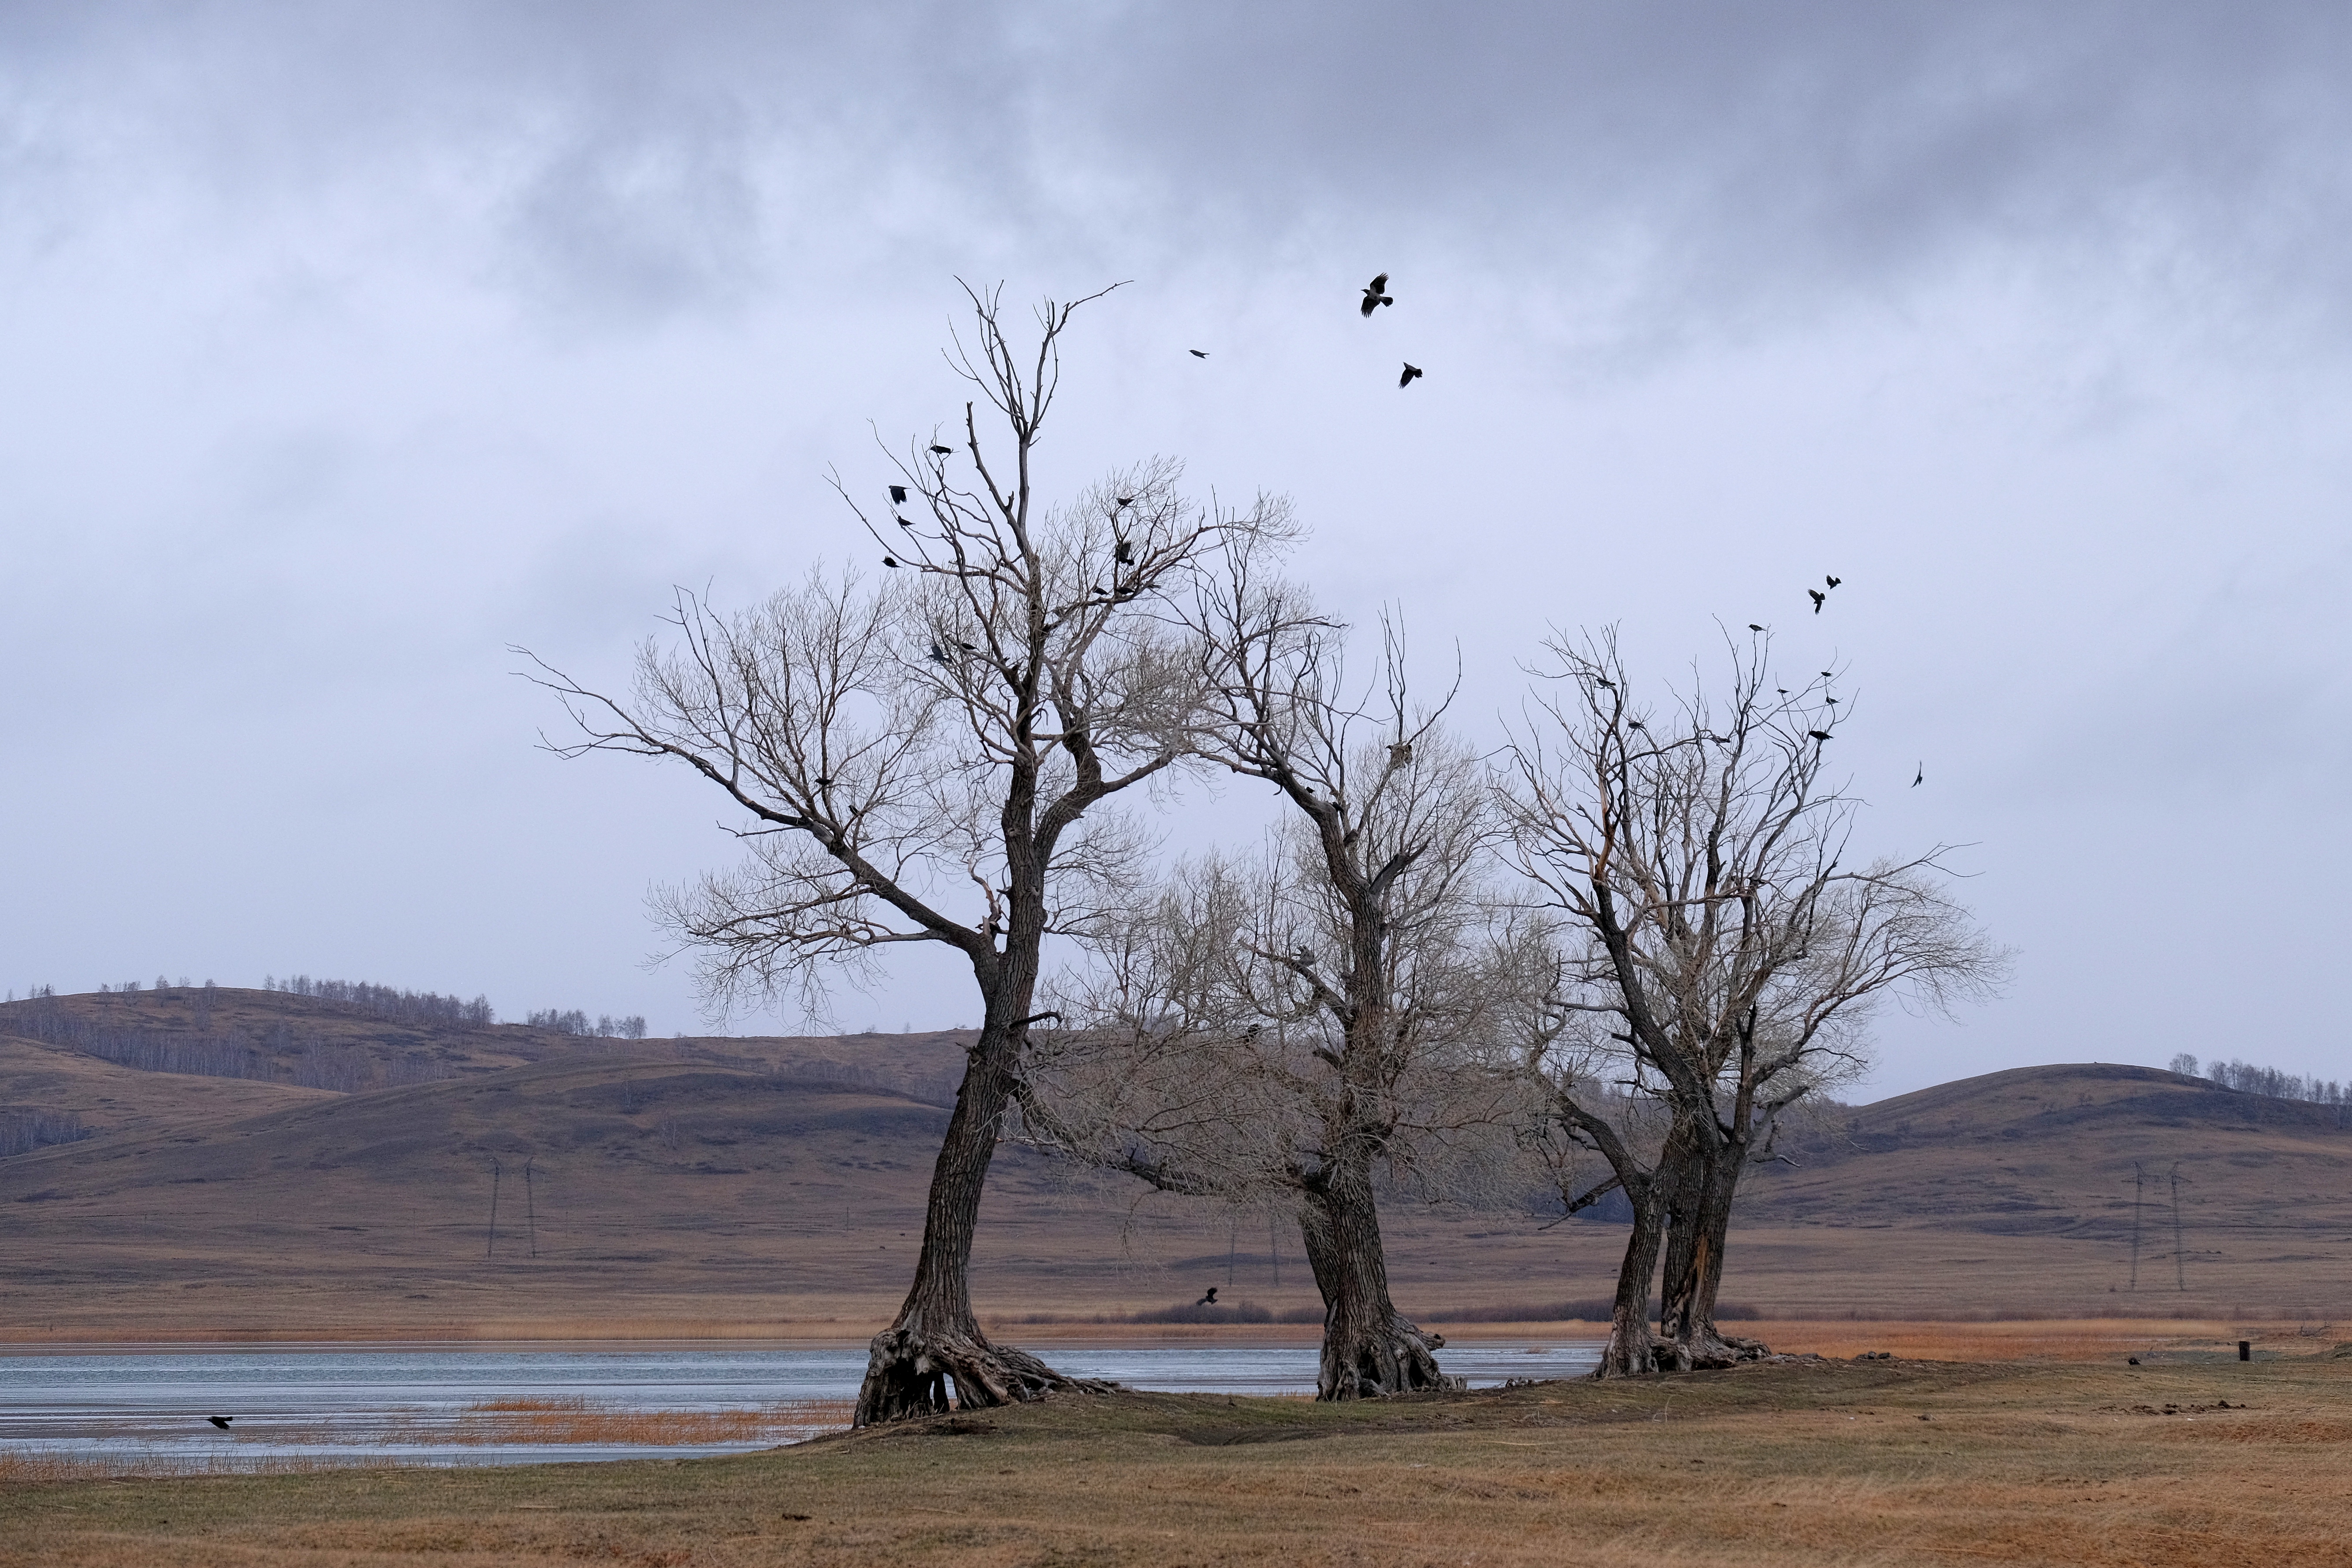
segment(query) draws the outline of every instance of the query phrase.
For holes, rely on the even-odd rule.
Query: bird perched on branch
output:
[[[1748,623],[1748,629],[1752,632],[1757,632],[1761,633],[1765,628],[1762,625],[1755,623]]]
[[[1829,732],[1819,730],[1809,730],[1807,732],[1810,738],[1824,742],[1832,737]]]
[[[901,565],[899,562],[893,557],[886,554],[883,558],[883,564],[887,568],[895,569]]]
[[[1392,770],[1409,765],[1412,758],[1412,746],[1409,742],[1392,743],[1388,746],[1388,765]]]
[[[1215,1305],[1219,1288],[1210,1287],[1202,1298],[1194,1303],[1196,1307]]]
[[[936,444],[932,444],[929,448],[931,453],[941,456],[952,455],[954,448]]]
[[[914,525],[912,521],[901,516],[894,515],[894,519],[900,527],[911,529]]]
[[[1125,508],[1132,505],[1136,498],[1129,496],[1115,498],[1118,508]]]
[[[1375,277],[1364,289],[1360,310],[1363,316],[1369,320],[1378,307],[1393,305],[1392,298],[1386,293],[1389,275],[1383,272]]]
[[[1408,362],[1403,364],[1402,372],[1398,384],[1400,388],[1407,387],[1414,380],[1423,376],[1425,373],[1420,368],[1412,365]]]

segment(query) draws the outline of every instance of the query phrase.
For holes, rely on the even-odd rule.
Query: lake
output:
[[[349,1464],[478,1465],[680,1457],[758,1451],[845,1426],[866,1359],[862,1345],[695,1345],[587,1349],[288,1346],[230,1350],[156,1348],[124,1353],[0,1354],[0,1456],[198,1473]],[[1266,1395],[1312,1394],[1318,1356],[1314,1344],[1139,1346],[1031,1343],[1061,1372],[1149,1390]],[[1450,1345],[1438,1353],[1442,1369],[1475,1385],[1581,1374],[1598,1363],[1598,1342],[1510,1341]]]

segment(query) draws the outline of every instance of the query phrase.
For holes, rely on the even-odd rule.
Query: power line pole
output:
[[[502,1170],[499,1160],[493,1156],[493,1194],[485,1257],[488,1258],[494,1255],[499,1194]]]
[[[2135,1174],[2134,1220],[2131,1241],[2129,1289],[2136,1292],[2141,1238],[2143,1173],[2139,1163],[2135,1161]]]
[[[2177,1282],[2178,1289],[2185,1294],[2185,1255],[2182,1238],[2182,1226],[2179,1203],[2179,1161],[2171,1166],[2170,1180],[2173,1226],[2175,1233],[2175,1252]]]
[[[536,1255],[535,1228],[535,1203],[533,1186],[534,1157],[527,1159],[524,1173],[526,1182],[527,1224],[529,1238],[529,1256],[535,1258]]]

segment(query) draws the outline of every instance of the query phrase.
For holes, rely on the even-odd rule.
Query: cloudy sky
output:
[[[1613,625],[1655,683],[1716,647],[1717,622],[1769,621],[1790,668],[1847,667],[1859,709],[1839,737],[1874,849],[1960,843],[1973,904],[2021,956],[2008,995],[1954,1024],[1890,1018],[1875,1093],[2026,1062],[2229,1056],[2339,1078],[2352,718],[2345,620],[2352,556],[2352,20],[2337,6],[2236,4],[1366,5],[1214,5],[0,4],[0,984],[311,973],[488,995],[505,1016],[548,1005],[647,1015],[657,1033],[700,1027],[687,964],[651,967],[646,891],[730,858],[717,803],[686,775],[614,758],[564,763],[535,748],[555,714],[506,647],[611,681],[680,583],[737,604],[866,547],[824,480],[881,481],[876,448],[956,416],[960,391],[939,358],[964,277],[1026,299],[1134,282],[1081,319],[1046,479],[1073,490],[1119,461],[1177,454],[1201,491],[1288,493],[1313,531],[1299,570],[1360,621],[1394,605],[1433,662],[1464,661],[1464,722],[1491,737],[1546,629]],[[877,993],[836,997],[843,1027],[945,1025],[977,1012],[951,970],[915,962]],[[1192,830],[1254,822],[1254,801],[1196,796]],[[1365,324],[1354,291],[1386,268],[1398,304]],[[1832,571],[1846,584],[1816,618],[1803,589]]]

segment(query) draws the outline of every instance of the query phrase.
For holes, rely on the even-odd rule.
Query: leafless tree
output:
[[[978,391],[951,448],[936,432],[895,460],[898,488],[889,507],[868,507],[835,480],[884,557],[883,582],[818,576],[731,617],[681,592],[669,642],[645,645],[629,697],[607,698],[541,664],[535,678],[562,697],[582,733],[562,752],[614,752],[685,763],[742,812],[743,863],[660,898],[659,913],[700,961],[701,985],[715,1003],[821,991],[830,974],[860,973],[893,945],[939,943],[963,955],[980,993],[982,1018],[935,1169],[914,1283],[892,1326],[875,1339],[855,1418],[862,1426],[948,1408],[992,1405],[1075,1385],[1034,1357],[985,1339],[970,1301],[969,1262],[982,1186],[1034,1023],[1043,944],[1055,933],[1089,926],[1133,884],[1147,844],[1110,804],[1193,754],[1206,693],[1184,616],[1207,563],[1239,539],[1265,550],[1288,537],[1285,512],[1268,502],[1242,512],[1189,501],[1175,461],[1155,458],[1053,507],[1038,497],[1033,459],[1059,379],[1058,343],[1080,301],[1042,307],[1034,351],[1016,346],[1001,321],[999,293],[970,291],[972,340],[957,339],[949,361]]]
[[[1339,632],[1287,584],[1256,584],[1249,552],[1234,552],[1219,593],[1203,595],[1197,617],[1221,721],[1202,739],[1204,754],[1234,773],[1272,784],[1291,809],[1258,858],[1212,857],[1180,868],[1155,902],[1104,932],[1096,1005],[1036,1082],[1034,1129],[1064,1148],[1172,1189],[1281,1207],[1296,1216],[1327,1312],[1318,1394],[1331,1400],[1439,1386],[1437,1339],[1404,1318],[1390,1297],[1375,1177],[1458,1176],[1479,1147],[1470,1131],[1496,1121],[1517,1091],[1505,1019],[1517,994],[1494,984],[1504,948],[1481,873],[1494,819],[1480,760],[1440,722],[1445,702],[1415,706],[1393,635],[1368,698],[1349,694]]]
[[[1559,924],[1559,1028],[1542,1057],[1560,1131],[1604,1156],[1636,1212],[1603,1373],[1725,1364],[1764,1349],[1721,1334],[1713,1321],[1732,1205],[1745,1167],[1772,1155],[1774,1121],[1801,1097],[1863,1070],[1872,1012],[1890,995],[1939,1010],[1996,985],[2007,961],[1949,894],[1942,847],[1913,858],[1845,867],[1858,802],[1825,779],[1824,752],[1851,706],[1826,674],[1789,693],[1773,684],[1765,638],[1729,643],[1729,683],[1718,698],[1696,681],[1663,712],[1636,700],[1612,633],[1575,644],[1557,637],[1511,755],[1511,856]],[[1658,1100],[1666,1116],[1638,1143],[1606,1100],[1613,1089]],[[1658,1340],[1649,1338],[1646,1289],[1658,1246],[1664,1251]]]

